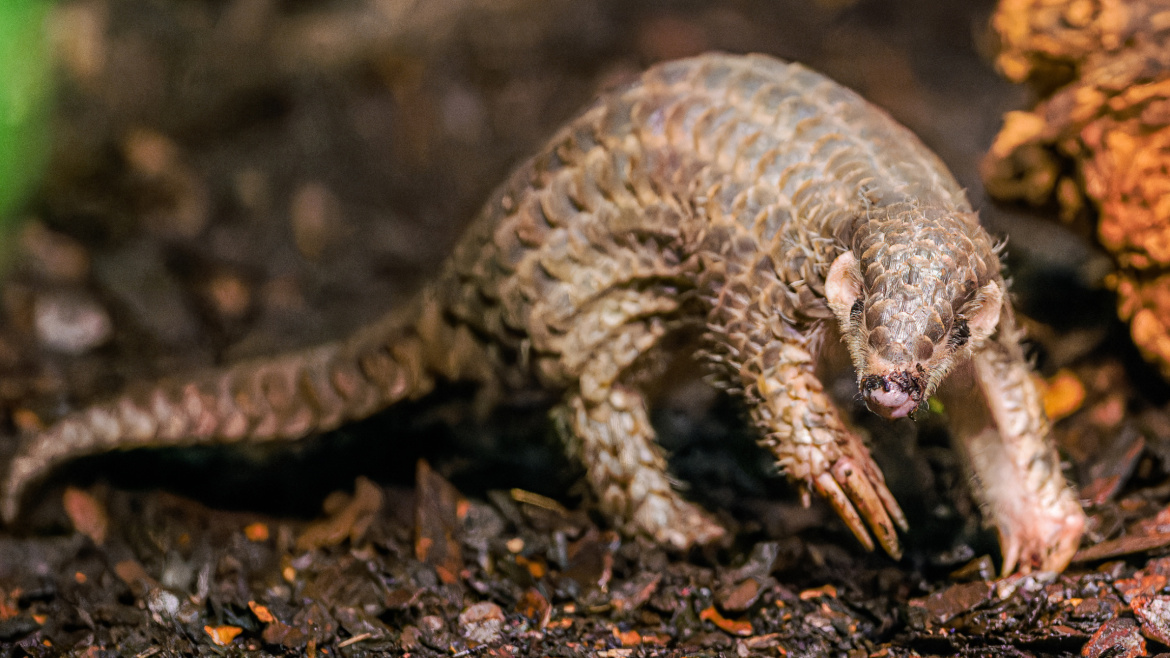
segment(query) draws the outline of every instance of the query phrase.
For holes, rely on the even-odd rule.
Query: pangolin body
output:
[[[344,340],[301,352],[248,362],[93,406],[67,416],[26,442],[13,462],[3,490],[3,515],[14,518],[24,488],[55,464],[84,454],[142,446],[290,439],[364,417],[396,401],[426,394],[438,379],[537,383],[563,395],[554,413],[602,509],[621,529],[681,547],[717,539],[725,530],[672,488],[641,391],[649,358],[672,331],[703,331],[703,354],[723,386],[743,394],[763,445],[798,487],[824,495],[863,544],[900,555],[896,529],[906,522],[863,443],[843,422],[813,370],[827,337],[840,332],[856,367],[859,390],[871,409],[890,418],[911,414],[952,371],[945,395],[957,443],[964,451],[988,522],[999,530],[1007,570],[1063,569],[1077,547],[1085,518],[1062,477],[1035,387],[1021,350],[997,255],[959,186],[940,161],[907,130],[847,89],[797,64],[760,56],[707,55],[654,66],[635,84],[604,97],[557,133],[540,153],[520,167],[488,202],[443,269],[411,305]]]

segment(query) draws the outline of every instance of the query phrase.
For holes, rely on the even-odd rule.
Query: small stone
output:
[[[402,648],[408,650],[416,649],[420,647],[422,634],[416,626],[406,626],[402,631],[399,638],[399,642]]]
[[[266,212],[271,204],[271,187],[269,179],[265,173],[256,169],[246,169],[236,174],[233,180],[235,196],[240,205],[252,212],[259,213]]]
[[[425,631],[431,633],[436,633],[444,629],[445,624],[442,618],[436,615],[427,615],[419,619],[419,627]]]
[[[108,12],[103,10],[103,5],[85,3],[70,3],[55,7],[50,16],[49,30],[57,59],[68,73],[78,80],[88,83],[94,83],[102,72],[108,60]]]
[[[737,612],[744,612],[757,601],[761,593],[760,582],[752,578],[748,578],[723,593],[720,603],[724,609]]]
[[[129,132],[123,143],[123,154],[129,166],[150,188],[140,196],[153,200],[152,204],[140,211],[144,226],[157,236],[170,238],[191,239],[203,232],[210,219],[210,196],[205,183],[194,170],[185,163],[181,147],[164,134],[148,129],[136,129]]]
[[[108,341],[112,334],[113,327],[108,312],[94,299],[81,291],[59,291],[40,294],[34,301],[34,320],[38,341],[48,349],[66,354],[77,355],[82,354]]]
[[[468,607],[459,614],[460,633],[468,640],[482,644],[488,644],[498,640],[505,618],[500,606],[490,602],[481,602]]]
[[[161,623],[165,620],[171,619],[179,612],[181,603],[180,599],[173,593],[164,589],[158,588],[153,588],[149,592],[146,598],[146,603],[147,609],[151,612],[155,619]]]
[[[142,174],[150,176],[161,176],[170,170],[179,159],[179,149],[172,140],[163,134],[152,130],[142,128],[133,130],[127,135],[123,144],[123,153],[130,166]]]
[[[75,529],[80,533],[90,538],[96,545],[101,546],[104,542],[108,532],[109,518],[103,503],[90,492],[72,486],[66,488],[63,498],[63,506]]]

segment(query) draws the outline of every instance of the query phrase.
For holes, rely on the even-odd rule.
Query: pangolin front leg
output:
[[[886,486],[883,475],[859,437],[845,425],[814,372],[814,362],[805,337],[790,331],[788,336],[764,347],[754,365],[744,369],[745,394],[755,401],[750,413],[763,434],[759,442],[774,455],[778,464],[790,479],[806,490],[816,491],[830,503],[860,542],[871,551],[874,545],[866,524],[884,550],[896,559],[902,555],[895,528],[908,529],[904,515]]]
[[[1052,444],[1040,394],[1019,348],[1017,331],[1007,318],[1001,326],[999,340],[989,341],[976,352],[969,363],[957,369],[940,392],[950,419],[955,444],[964,455],[973,480],[973,489],[983,508],[984,522],[998,531],[1003,557],[1003,572],[1063,569],[1077,550],[1087,517],[1061,475],[1060,460]]]
[[[734,376],[740,381],[754,421],[760,432],[759,443],[771,453],[782,471],[807,494],[814,491],[824,497],[867,550],[874,549],[873,537],[895,559],[902,555],[896,528],[908,529],[903,512],[887,488],[882,473],[858,436],[846,426],[815,372],[817,347],[824,327],[801,330],[789,323],[771,323],[771,331],[761,333],[759,324],[743,321],[759,314],[760,307],[755,301],[731,314],[724,308],[725,322],[718,323],[713,336],[737,343],[721,361],[739,370]],[[718,356],[721,345],[716,345],[713,351]]]

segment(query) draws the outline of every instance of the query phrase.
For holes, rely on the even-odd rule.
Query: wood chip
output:
[[[66,489],[63,496],[63,504],[65,511],[73,525],[75,530],[89,538],[97,545],[103,545],[107,536],[109,520],[105,505],[89,492],[71,486]]]
[[[216,645],[221,646],[227,646],[242,632],[242,628],[234,626],[205,626],[204,630]]]
[[[462,498],[457,489],[429,466],[425,460],[419,460],[416,470],[415,549],[416,558],[434,568],[443,582],[449,585],[461,579],[464,568],[460,541],[461,527],[459,520],[459,509]]]

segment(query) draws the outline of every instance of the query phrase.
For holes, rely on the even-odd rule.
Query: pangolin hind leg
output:
[[[586,477],[602,512],[619,524],[625,533],[649,535],[657,542],[681,548],[709,543],[722,537],[726,532],[715,520],[695,504],[683,499],[666,471],[666,458],[657,443],[643,394],[634,389],[618,385],[608,389],[600,399],[588,399],[579,391],[572,392],[556,413],[565,426],[564,431],[572,436],[571,449],[586,466]]]
[[[559,367],[574,375],[574,383],[566,392],[563,402],[552,413],[571,457],[586,467],[585,479],[597,500],[600,510],[627,534],[643,534],[661,543],[681,548],[709,543],[725,535],[725,530],[698,506],[682,498],[667,470],[667,462],[650,421],[646,399],[637,382],[645,380],[644,359],[672,327],[659,313],[670,314],[678,305],[677,296],[641,297],[639,304],[630,304],[632,290],[614,289],[588,306],[565,339],[576,347],[561,353]]]

